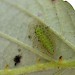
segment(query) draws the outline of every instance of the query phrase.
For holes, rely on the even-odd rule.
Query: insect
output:
[[[53,46],[54,48],[52,41],[50,40],[48,35],[46,35],[50,32],[46,33],[48,29],[48,27],[43,26],[45,25],[40,25],[35,28],[35,33],[38,38],[38,39],[42,45],[43,45],[46,50],[52,54],[54,54],[54,49]],[[52,38],[51,37],[51,39],[52,39]]]

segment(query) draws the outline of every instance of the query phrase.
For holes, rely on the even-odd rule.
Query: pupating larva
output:
[[[41,27],[45,25],[41,25],[40,27],[40,25],[35,28],[35,33],[38,38],[38,39],[42,45],[43,45],[46,50],[52,54],[54,54],[54,48],[52,47],[54,47],[51,40],[50,41],[49,36],[47,36],[46,32],[45,34],[46,29],[44,29],[48,27]],[[51,39],[52,39],[52,38],[51,37]]]

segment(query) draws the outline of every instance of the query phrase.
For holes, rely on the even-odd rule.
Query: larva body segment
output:
[[[44,47],[46,50],[52,54],[54,54],[54,48],[52,47],[54,47],[51,40],[50,40],[48,35],[47,37],[47,34],[45,32],[46,29],[43,27],[37,26],[35,29],[35,33],[37,37],[40,42]],[[52,39],[52,38],[51,37],[51,39]]]

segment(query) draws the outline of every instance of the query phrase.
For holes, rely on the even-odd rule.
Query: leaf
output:
[[[44,54],[40,52],[36,51],[38,50],[35,51],[35,49],[31,48],[32,46],[32,42],[30,41],[28,37],[29,33],[28,32],[28,28],[29,26],[35,24],[33,25],[38,24],[42,23],[37,21],[39,20],[34,20],[36,19],[31,16],[33,15],[31,15],[26,12],[22,10],[18,10],[20,9],[15,6],[11,5],[7,3],[1,2],[1,6],[0,10],[1,9],[5,8],[4,9],[4,11],[2,9],[1,11],[0,13],[2,17],[0,19],[1,23],[0,26],[1,30],[0,28],[1,34],[0,32],[1,40],[3,39],[1,38],[6,38],[4,39],[3,40],[4,43],[1,43],[1,47],[3,45],[4,49],[3,47],[3,51],[2,55],[4,54],[6,55],[2,56],[2,59],[4,63],[2,65],[2,61],[1,63],[3,68],[5,64],[7,64],[11,63],[10,65],[14,63],[13,60],[16,55],[18,55],[18,52],[17,52],[19,48],[20,48],[19,45],[20,47],[21,45],[21,49],[24,50],[23,47],[30,50],[35,53],[38,54],[40,54],[43,58],[44,56]],[[29,52],[31,58],[33,56],[35,60],[34,59],[34,63],[36,60],[36,56]],[[23,54],[25,58],[28,57],[29,57],[28,54],[25,54],[25,56],[22,51],[22,54]],[[45,59],[50,59],[50,57],[46,55],[45,54]],[[27,63],[31,60],[27,60],[26,64]],[[24,46],[26,45],[24,43],[28,44],[28,45]],[[29,47],[27,46],[30,45],[31,47]],[[5,43],[5,47],[3,44]],[[23,65],[25,62],[22,63],[22,64]],[[15,65],[10,66],[12,67]],[[13,44],[16,43],[16,45]],[[9,60],[13,59],[12,60],[12,61]],[[9,54],[9,57],[7,57],[8,56]],[[6,43],[4,42],[6,41]],[[15,50],[16,52],[14,52]],[[27,53],[27,51],[25,52]],[[7,58],[6,60],[6,56]],[[3,59],[4,57],[4,61]],[[30,63],[31,65],[31,62]]]
[[[74,31],[75,25],[75,21],[74,23],[75,17],[75,11],[68,3],[61,0],[51,1],[53,0],[29,0],[31,1],[27,0],[0,0],[0,32],[1,32],[0,37],[1,37],[0,40],[1,43],[0,44],[1,53],[0,56],[2,61],[0,62],[1,68],[2,70],[6,64],[9,64],[11,68],[14,68],[14,61],[12,59],[15,57],[13,56],[20,54],[17,51],[19,48],[22,49],[22,54],[23,58],[21,65],[16,67],[28,66],[36,63],[36,59],[38,56],[28,51],[28,49],[35,53],[40,55],[41,56],[44,54],[36,50],[37,49],[40,49],[35,47],[35,49],[32,48],[31,47],[33,47],[33,41],[29,40],[28,35],[29,37],[29,26],[35,25],[38,24],[44,24],[48,26],[53,33],[55,41],[56,46],[55,50],[54,59],[52,57],[52,60],[57,60],[58,62],[58,58],[61,56],[63,56],[63,59],[66,60],[71,60],[71,61],[75,59],[75,52],[74,54],[75,48],[75,29]],[[57,69],[52,69],[54,70],[50,70],[47,72],[45,71],[47,74],[51,72],[51,75],[56,74]],[[48,56],[48,60],[49,58],[49,56],[45,55],[43,56],[46,60]],[[28,44],[26,45],[26,47],[24,43]],[[27,58],[31,58],[29,59],[27,59]],[[30,47],[28,46],[32,46]],[[4,36],[5,35],[7,36]],[[50,59],[51,61],[51,58]]]
[[[13,3],[11,3],[11,0],[4,0],[6,1],[10,1],[8,2],[14,5],[18,4],[16,5],[19,7],[21,7],[26,10],[27,9],[30,13],[31,11],[33,15],[37,16],[43,20],[44,21],[46,25],[50,26],[50,28],[58,37],[64,41],[64,43],[66,43],[70,48],[71,46],[72,50],[75,50],[74,41],[72,40],[75,40],[74,35],[74,27],[73,27],[75,24],[74,23],[74,19],[72,23],[71,17],[70,17],[68,12],[67,12],[65,7],[64,6],[64,1],[60,0],[52,2],[53,1],[47,0],[43,0],[45,1],[40,0],[36,0],[35,2],[35,0],[31,0],[30,2],[27,0],[22,1],[24,0],[21,1],[19,0],[14,1],[16,0],[13,0]],[[66,24],[67,25],[64,24],[65,22]],[[73,12],[74,14],[74,9]],[[65,19],[63,19],[64,17]],[[65,17],[66,15],[66,18]]]

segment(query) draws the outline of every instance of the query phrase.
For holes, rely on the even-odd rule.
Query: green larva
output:
[[[52,42],[53,41],[49,39],[49,35],[48,37],[46,32],[45,34],[46,30],[47,29],[44,29],[48,27],[37,26],[35,29],[35,33],[38,38],[38,39],[42,45],[43,45],[46,50],[52,54],[54,54],[54,48],[52,47],[54,47]],[[51,37],[51,39],[52,39],[52,38]]]

